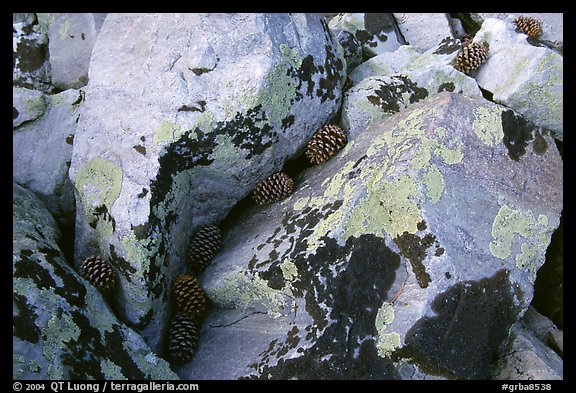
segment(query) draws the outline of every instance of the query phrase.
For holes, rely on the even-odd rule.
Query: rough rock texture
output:
[[[443,92],[415,104],[358,134],[348,145],[328,162],[306,170],[296,181],[296,191],[281,203],[252,208],[230,221],[223,234],[222,249],[205,272],[201,284],[214,305],[207,315],[193,360],[176,370],[182,378],[289,378],[389,379],[421,377],[434,378],[487,379],[490,363],[514,322],[526,311],[532,298],[534,280],[562,211],[562,162],[551,137],[509,109],[479,98],[471,98],[455,93]]]
[[[352,33],[362,46],[364,52],[364,56],[368,58],[384,52],[392,52],[402,45],[406,44],[399,30],[393,15],[390,13],[342,13],[335,16],[329,21],[329,28],[337,34],[342,30]]]
[[[559,332],[547,318],[537,313],[531,306],[522,319],[512,326],[508,341],[502,350],[494,367],[494,371],[491,378],[501,380],[563,380],[563,364],[561,356],[547,343],[549,334]]]
[[[38,13],[39,23],[47,33],[48,39],[49,58],[51,73],[51,84],[57,88],[64,90],[72,88],[76,89],[86,85],[88,77],[88,68],[94,41],[106,15],[105,13]]]
[[[451,63],[452,59],[456,56],[460,47],[460,41],[447,37],[435,47],[420,55],[410,46],[403,46],[395,52],[381,54],[365,62],[354,70],[350,76],[355,85],[345,93],[342,109],[342,126],[352,138],[369,124],[374,121],[380,120],[407,107],[412,104],[443,91],[456,92],[472,97],[481,97],[482,93],[473,79],[455,70]]]
[[[117,302],[122,317],[143,334],[153,348],[157,350],[166,319],[169,285],[175,275],[185,269],[185,255],[190,236],[199,226],[218,222],[261,181],[282,168],[286,160],[301,152],[314,132],[334,115],[339,108],[345,64],[341,47],[332,36],[324,19],[318,14],[107,14],[93,48],[85,104],[75,138],[70,176],[75,186],[77,206],[75,264],[91,253],[99,253],[119,269],[123,291]]]
[[[109,308],[101,294],[84,280],[66,263],[58,245],[60,234],[55,221],[43,204],[33,193],[14,182],[13,191],[13,379],[42,379],[46,380],[77,379],[177,379],[165,361],[154,354],[139,335],[119,322]]]
[[[492,94],[495,102],[500,103],[522,114],[528,119],[536,124],[549,130],[556,139],[563,140],[563,56],[545,47],[532,46],[527,40],[527,36],[516,31],[511,19],[505,21],[489,18],[484,21],[481,28],[475,35],[474,40],[487,42],[490,46],[487,62],[479,69],[475,78],[479,86]]]
[[[393,13],[399,29],[406,42],[412,46],[418,51],[423,52],[435,47],[446,37],[453,37],[448,18],[446,14],[442,13]]]
[[[39,25],[35,14],[31,13],[15,13],[13,16],[13,86],[22,87],[48,92],[52,90],[50,83],[50,70],[47,33],[43,31]]]
[[[83,91],[71,89],[57,94],[45,95],[37,91],[20,88],[13,88],[13,111],[15,116],[13,120],[14,127],[12,136],[13,146],[13,179],[37,194],[57,220],[64,225],[73,225],[75,218],[75,202],[73,186],[68,176],[68,172],[72,156],[72,147],[79,114],[79,108],[82,104],[84,95]]]

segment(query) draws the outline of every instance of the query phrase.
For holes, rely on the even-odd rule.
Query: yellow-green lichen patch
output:
[[[544,215],[540,215],[536,219],[531,210],[524,211],[512,209],[506,205],[502,205],[493,221],[492,230],[492,235],[493,239],[489,245],[489,248],[493,256],[503,259],[510,257],[512,253],[512,248],[514,240],[519,236],[523,238],[519,251],[515,257],[516,265],[519,269],[528,271],[532,280],[535,278],[536,265],[538,258],[543,255],[550,240],[551,228],[548,227],[548,218]]]
[[[291,75],[293,71],[299,68],[302,62],[301,54],[296,49],[291,49],[285,44],[281,44],[279,50],[281,58],[271,71],[266,75],[264,85],[259,95],[256,99],[256,104],[260,104],[268,119],[272,125],[280,125],[283,118],[288,115],[291,105],[291,101],[295,98],[298,85],[298,80]]]
[[[182,128],[178,124],[168,121],[163,121],[156,127],[156,132],[153,137],[153,143],[157,144],[161,142],[173,142],[179,139],[183,134]]]
[[[237,268],[222,275],[216,286],[209,288],[205,288],[207,296],[216,304],[225,308],[239,308],[244,310],[262,304],[266,308],[268,315],[275,318],[284,315],[286,310],[292,309],[294,305],[290,304],[286,293],[269,287],[266,280],[262,279],[257,272],[253,275],[245,271],[240,267]]]
[[[487,145],[491,147],[502,141],[504,134],[502,126],[502,120],[501,116],[502,110],[500,107],[494,106],[490,109],[481,106],[477,109],[473,123],[473,128],[479,139]]]
[[[122,183],[122,170],[111,162],[100,158],[92,158],[79,168],[76,177],[75,186],[79,193],[85,215],[89,222],[94,222],[95,214],[103,213],[96,210],[105,206],[109,215],[112,206],[120,194]],[[107,224],[105,232],[109,231]]]
[[[121,368],[113,362],[108,359],[105,359],[100,363],[102,375],[103,375],[105,379],[120,380],[126,380],[127,378],[122,372]]]
[[[66,347],[66,343],[77,340],[81,332],[79,328],[68,313],[62,311],[61,315],[52,315],[44,329],[43,334],[46,338],[43,344],[43,355],[49,364],[47,376],[51,379],[64,379],[63,370],[56,360],[60,356],[60,352]]]
[[[389,357],[395,349],[401,347],[401,342],[400,335],[395,332],[387,332],[388,326],[394,321],[394,311],[392,305],[385,301],[384,304],[379,308],[376,316],[375,325],[378,335],[378,340],[376,345],[379,357]]]
[[[289,283],[293,281],[298,275],[298,270],[296,265],[291,261],[287,258],[283,260],[283,261],[280,265],[280,269],[281,269],[284,280]]]

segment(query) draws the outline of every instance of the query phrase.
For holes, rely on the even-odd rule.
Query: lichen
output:
[[[491,147],[492,147],[501,142],[504,136],[502,125],[502,120],[501,116],[502,110],[499,106],[491,106],[490,108],[482,107],[478,108],[475,114],[475,119],[472,124],[475,133],[482,142]]]
[[[121,168],[106,160],[99,158],[92,158],[79,168],[76,177],[75,186],[80,196],[84,214],[88,222],[96,231],[97,237],[101,237],[112,233],[113,229],[113,225],[110,219],[110,212],[113,204],[119,196],[121,191],[123,174]],[[103,212],[108,212],[103,214],[105,219],[101,219]]]
[[[376,317],[375,324],[376,330],[378,334],[377,346],[378,356],[383,357],[389,357],[395,349],[401,347],[401,342],[400,335],[395,332],[387,332],[388,326],[394,321],[394,312],[393,307],[389,302],[384,302],[382,306],[378,310]]]
[[[550,236],[553,229],[548,227],[548,217],[542,214],[535,218],[533,212],[530,210],[525,211],[513,209],[506,205],[502,205],[494,219],[491,232],[493,239],[489,245],[490,252],[496,257],[502,259],[506,259],[510,257],[513,251],[514,240],[519,238],[515,235],[518,235],[523,238],[520,242],[515,259],[517,267],[528,272],[531,281],[534,281],[537,268],[537,264],[542,257],[550,240]]]
[[[183,133],[182,128],[178,124],[165,120],[160,123],[156,129],[156,132],[153,137],[153,143],[156,144],[163,142],[173,142],[179,139]]]
[[[113,362],[108,359],[105,359],[100,363],[102,375],[107,379],[120,380],[124,380],[128,378],[122,373],[122,368],[117,365]]]
[[[285,315],[285,310],[294,308],[294,305],[290,303],[286,295],[283,291],[270,288],[265,280],[260,277],[257,272],[253,275],[245,271],[240,267],[237,268],[222,275],[217,285],[210,288],[205,288],[207,296],[216,304],[222,307],[229,308],[238,308],[245,310],[260,304],[264,305],[268,314],[272,317],[275,318]]]

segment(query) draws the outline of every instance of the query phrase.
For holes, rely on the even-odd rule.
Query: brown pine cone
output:
[[[92,256],[85,259],[81,266],[82,274],[88,281],[102,292],[107,293],[113,290],[117,284],[117,275],[111,265],[105,261],[99,256]]]
[[[541,35],[542,31],[542,25],[540,21],[534,18],[530,17],[521,16],[513,21],[516,25],[518,30],[527,35],[533,38],[537,38]]]
[[[477,69],[486,61],[489,48],[488,44],[484,42],[472,42],[462,47],[459,54],[454,60],[453,65],[457,70],[467,74]]]
[[[196,278],[188,274],[180,274],[175,279],[173,285],[173,295],[176,303],[177,311],[185,313],[196,322],[200,322],[202,319],[207,308],[207,300],[203,290]]]
[[[177,364],[185,363],[191,359],[195,351],[198,338],[198,329],[196,324],[193,319],[183,312],[178,312],[172,320],[170,321],[168,335],[168,358],[170,362]]]
[[[188,250],[188,261],[190,269],[194,272],[197,273],[201,272],[212,260],[221,246],[221,232],[217,226],[208,224],[200,227],[191,238]]]
[[[319,164],[326,161],[336,154],[341,149],[347,144],[347,138],[345,133],[339,125],[329,124],[317,131],[309,142],[305,153],[312,164]]]
[[[253,198],[257,204],[262,205],[278,201],[286,197],[292,193],[294,185],[293,181],[289,176],[282,172],[277,172],[256,186],[253,192]]]

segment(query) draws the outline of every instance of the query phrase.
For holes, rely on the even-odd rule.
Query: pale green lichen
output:
[[[531,210],[524,211],[513,209],[506,205],[502,205],[494,219],[491,232],[493,239],[489,245],[489,249],[494,256],[501,259],[507,259],[512,255],[514,240],[521,242],[519,246],[520,250],[515,257],[516,265],[519,269],[526,270],[529,274],[532,281],[535,279],[535,275],[537,268],[537,263],[542,257],[550,240],[552,228],[548,228],[548,218],[544,215],[539,215],[536,219]]]
[[[263,304],[269,315],[275,318],[284,315],[284,310],[295,307],[294,304],[290,304],[286,293],[269,287],[266,280],[262,279],[256,272],[254,275],[245,271],[240,267],[237,268],[222,275],[217,285],[210,288],[205,288],[207,296],[215,303],[224,308],[239,308],[245,310],[259,304]]]
[[[63,379],[66,377],[59,361],[57,361],[61,352],[67,343],[77,340],[81,332],[80,328],[76,325],[71,316],[65,312],[60,315],[52,315],[43,331],[43,335],[45,339],[43,343],[43,354],[49,364],[47,372],[49,379]]]
[[[163,121],[156,127],[156,132],[153,137],[153,143],[156,144],[163,142],[174,142],[182,136],[184,132],[181,127],[177,124],[173,122],[169,121]]]
[[[296,265],[291,261],[287,258],[286,257],[280,265],[280,267],[284,279],[287,283],[291,283],[298,275],[298,270]]]
[[[290,71],[299,68],[302,62],[302,58],[298,50],[289,48],[286,44],[281,44],[279,50],[281,58],[271,71],[265,77],[264,87],[260,90],[260,94],[256,98],[256,105],[260,104],[267,117],[270,124],[280,126],[282,119],[287,116],[291,107],[291,101],[295,98],[298,85],[298,80],[294,77],[290,76]]]
[[[394,321],[394,312],[393,307],[389,302],[385,302],[378,310],[375,321],[375,325],[378,336],[378,340],[376,344],[379,357],[389,357],[395,349],[401,347],[401,339],[399,334],[395,332],[387,332],[388,326]]]
[[[92,222],[96,213],[96,209],[105,206],[110,213],[113,204],[120,195],[122,184],[122,170],[111,162],[100,158],[92,158],[80,167],[76,175],[75,186],[80,196],[85,217]],[[112,224],[103,220],[98,220],[96,224],[96,230],[97,236],[101,237],[112,233]]]
[[[496,105],[489,108],[483,107],[478,108],[475,114],[475,119],[472,126],[478,138],[487,145],[492,147],[501,142],[504,136],[501,117],[502,109]]]
[[[101,368],[101,372],[105,379],[112,380],[125,380],[128,378],[122,373],[122,368],[117,365],[113,362],[108,359],[104,359],[100,364]]]

